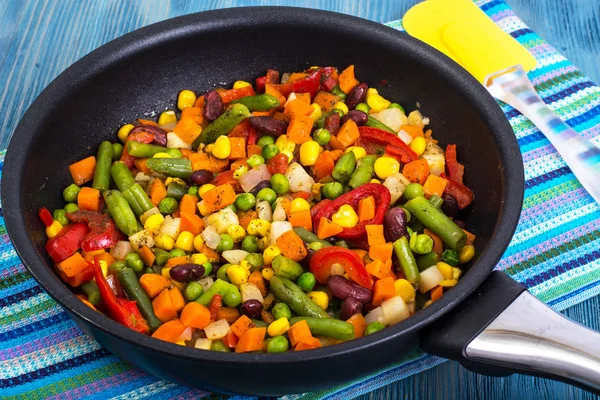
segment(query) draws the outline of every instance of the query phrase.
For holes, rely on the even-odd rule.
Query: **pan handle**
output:
[[[472,371],[488,375],[498,376],[520,373],[545,377],[566,382],[596,393],[600,393],[600,334],[574,322],[555,311],[526,291],[524,287],[502,272],[496,271],[462,304],[421,332],[421,346],[426,352],[456,360]]]

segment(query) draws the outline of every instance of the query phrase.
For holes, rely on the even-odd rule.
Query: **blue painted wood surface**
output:
[[[381,22],[399,19],[416,0],[373,0],[357,1],[335,0],[212,0],[208,1],[160,0],[129,1],[117,0],[1,0],[0,5],[0,86],[0,148],[5,148],[19,120],[29,105],[48,83],[71,64],[100,45],[140,27],[172,17],[199,11],[225,7],[259,5],[285,5],[325,9],[354,15]],[[588,393],[561,383],[518,375],[505,378],[492,378],[472,374],[453,361],[439,366],[369,393],[361,398],[444,399],[530,399],[539,398],[562,399],[590,399],[596,397]],[[561,51],[594,81],[600,82],[600,7],[597,0],[537,0],[507,0],[517,14],[547,41]],[[566,311],[568,317],[600,331],[600,298],[593,298]]]

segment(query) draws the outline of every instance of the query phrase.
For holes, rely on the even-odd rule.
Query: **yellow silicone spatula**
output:
[[[512,37],[503,31],[482,11],[470,0],[427,0],[411,8],[403,17],[403,26],[409,34],[421,40],[447,55],[461,65],[483,84],[494,97],[512,106],[532,121],[549,140],[561,155],[582,185],[595,200],[600,204],[600,149],[582,137],[562,120],[544,103],[535,90],[525,72],[535,68],[536,59]]]

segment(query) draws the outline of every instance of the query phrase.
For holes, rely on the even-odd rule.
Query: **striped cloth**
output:
[[[209,396],[216,399],[218,395],[190,389],[157,379],[117,359],[78,329],[65,313],[35,282],[20,262],[8,238],[3,220],[0,216],[0,397],[40,398],[185,398]],[[526,285],[533,294],[556,309],[561,310],[596,295],[600,290],[600,209],[582,188],[551,145],[531,123],[509,106],[501,105],[514,130],[523,154],[526,178],[525,198],[520,222],[511,243],[498,267]],[[512,35],[538,59],[538,67],[528,74],[544,101],[558,114],[585,137],[600,145],[600,90],[559,53],[528,28],[503,1],[494,0],[477,3],[503,29]],[[351,383],[320,392],[285,397],[289,399],[348,399],[370,391],[445,361],[415,350],[392,367]],[[401,29],[401,21],[389,23],[393,28]],[[4,156],[0,152],[0,170]]]

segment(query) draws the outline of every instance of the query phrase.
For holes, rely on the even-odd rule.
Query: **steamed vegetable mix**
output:
[[[312,349],[372,334],[396,324],[434,302],[457,283],[465,265],[475,257],[474,236],[461,220],[474,195],[464,182],[465,167],[458,162],[458,149],[452,143],[444,150],[426,127],[430,122],[417,110],[409,112],[356,78],[353,65],[341,71],[328,66],[287,73],[271,70],[254,82],[236,81],[232,86],[198,94],[186,89],[179,93],[175,110],[164,111],[156,120],[139,119],[120,128],[114,141],[104,141],[90,156],[69,165],[73,183],[63,189],[64,208],[38,211],[48,237],[46,249],[61,277],[85,304],[127,327],[165,341],[208,351],[277,353]]]

